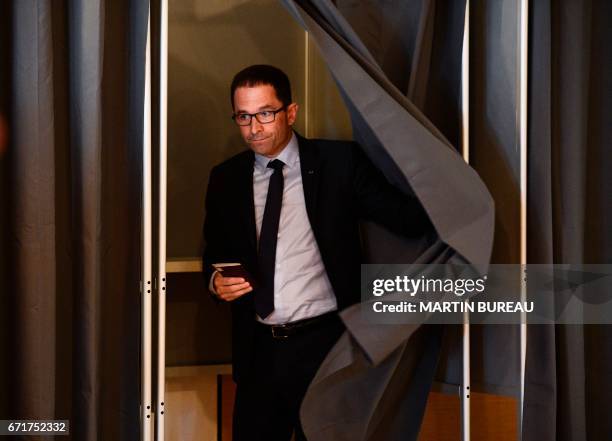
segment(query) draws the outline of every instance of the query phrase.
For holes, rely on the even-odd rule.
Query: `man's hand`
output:
[[[214,277],[213,283],[217,296],[221,299],[227,301],[232,301],[253,290],[249,282],[243,278],[229,277],[223,277],[217,272]]]

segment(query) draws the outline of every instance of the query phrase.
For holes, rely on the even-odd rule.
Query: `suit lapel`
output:
[[[313,232],[316,228],[315,222],[316,216],[316,206],[320,169],[320,163],[318,153],[312,145],[312,142],[302,137],[296,133],[298,140],[301,170],[304,194],[307,212]]]

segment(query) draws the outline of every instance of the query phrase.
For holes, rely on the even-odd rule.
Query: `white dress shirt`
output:
[[[269,158],[255,153],[253,181],[255,217],[258,241],[261,229],[270,177],[274,170],[266,166],[272,159],[279,159],[285,164],[283,168],[284,186],[276,252],[274,284],[274,310],[266,319],[256,318],[262,322],[268,324],[280,324],[317,316],[330,311],[337,309],[337,301],[323,263],[307,214],[301,172],[297,137],[294,132],[290,141],[276,158]]]

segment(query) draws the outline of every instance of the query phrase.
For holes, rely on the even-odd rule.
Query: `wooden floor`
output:
[[[172,368],[167,369],[166,398],[166,439],[189,441],[231,441],[231,425],[235,386],[231,378],[231,367],[227,365]],[[517,401],[511,397],[479,393],[472,393],[471,398],[471,441],[514,441],[518,440],[517,417]],[[430,392],[419,441],[460,441],[460,402],[458,396],[437,392]]]
[[[471,441],[517,441],[517,400],[511,397],[479,393],[472,393],[471,398]],[[445,394],[438,392],[431,392],[429,398],[418,441],[460,441],[461,417],[459,396]]]
[[[471,398],[471,441],[517,441],[517,400],[511,397],[479,393],[472,393]],[[420,435],[418,441],[460,441],[461,437],[460,426],[460,401],[458,396],[445,394],[440,392],[431,392],[429,397]],[[235,386],[229,375],[223,375],[220,382],[221,388],[221,441],[231,441],[231,417],[235,390]]]
[[[218,423],[218,409],[219,391],[218,382],[222,378],[231,379],[231,365],[212,365],[208,366],[166,367],[165,416],[165,439],[169,440],[194,441],[218,441],[218,427],[223,425]],[[233,399],[233,394],[229,393],[225,399]],[[227,441],[232,438],[222,438]]]

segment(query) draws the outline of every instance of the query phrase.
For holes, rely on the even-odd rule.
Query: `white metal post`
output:
[[[166,250],[167,168],[167,70],[168,48],[168,0],[160,0],[159,86],[159,164],[158,187],[159,191],[158,212],[158,239],[157,288],[158,297],[157,324],[157,366],[155,420],[155,440],[164,441],[165,416],[165,342],[166,308]]]
[[[462,152],[464,160],[469,164],[469,66],[470,20],[470,1],[466,0],[462,54],[461,96],[462,100]],[[469,441],[471,431],[470,422],[470,333],[469,312],[465,311],[464,316],[462,339],[462,382],[460,390],[461,396],[461,414],[462,418],[461,431],[461,437],[462,441]]]
[[[145,84],[144,97],[143,142],[142,181],[143,188],[142,197],[142,245],[141,256],[142,260],[141,299],[141,441],[150,441],[152,432],[151,415],[151,364],[152,302],[152,225],[151,150],[151,71],[150,48],[151,28],[150,23],[151,19],[150,6],[149,7],[147,29],[147,35],[145,61]]]
[[[519,49],[519,131],[520,157],[520,260],[521,268],[524,269],[527,262],[527,146],[528,78],[528,0],[520,0]],[[519,439],[522,439],[523,414],[524,406],[525,372],[527,336],[526,313],[521,311],[520,338],[520,410]],[[526,301],[526,280],[521,270],[520,290],[521,294],[521,301]]]

